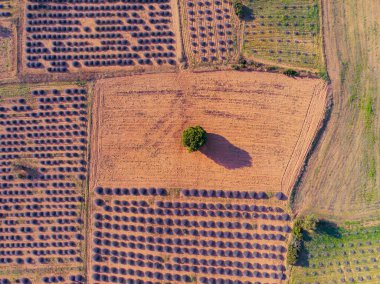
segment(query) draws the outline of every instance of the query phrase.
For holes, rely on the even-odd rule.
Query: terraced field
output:
[[[253,19],[245,22],[244,35],[243,54],[248,58],[253,58],[289,66],[312,69],[319,69],[322,65],[322,55],[320,30],[319,7],[319,0],[290,0],[286,1],[280,0],[250,0],[245,4],[253,10]]]
[[[304,252],[300,266],[293,268],[292,274],[291,283],[303,284],[312,283],[379,283],[380,279],[380,227],[372,227],[348,230],[340,228],[336,229],[325,224],[310,240],[306,240]]]

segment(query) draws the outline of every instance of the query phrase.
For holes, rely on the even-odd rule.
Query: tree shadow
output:
[[[247,22],[249,21],[253,21],[255,18],[253,13],[253,9],[250,7],[246,5],[243,5],[243,20]]]
[[[341,230],[340,232],[339,228],[336,223],[330,221],[324,220],[320,220],[316,229],[316,233],[321,234],[323,234],[327,235],[331,237],[340,238],[342,237]]]
[[[212,160],[217,164],[222,166],[228,169],[236,169],[245,167],[249,167],[252,165],[252,161],[251,157],[248,152],[233,145],[227,139],[220,135],[212,133],[207,133],[207,142],[199,151]]]
[[[310,234],[309,232],[305,231],[303,233],[303,237],[302,248],[297,262],[297,266],[305,267],[309,267],[310,266],[309,259],[309,251],[306,245],[305,244],[312,241],[312,239],[318,235],[326,235],[330,237],[336,238],[338,239],[342,237],[341,231],[340,231],[338,226],[334,223],[326,220],[320,220],[314,233]]]

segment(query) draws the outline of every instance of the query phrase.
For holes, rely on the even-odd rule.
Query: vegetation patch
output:
[[[319,0],[274,0],[270,1],[264,0],[245,1],[245,3],[253,12],[253,17],[249,20],[244,22],[244,37],[243,54],[249,58],[256,58],[271,61],[288,66],[312,69],[316,71],[320,69],[322,65],[322,43],[320,29]]]
[[[380,227],[365,227],[355,224],[349,228],[339,227],[332,223],[325,221],[321,221],[314,232],[309,233],[303,237],[303,245],[298,264],[293,270],[290,283],[326,283],[326,278],[331,283],[355,283],[359,282],[366,283],[377,283],[380,270],[378,263],[379,259],[380,231]]]
[[[184,130],[182,137],[182,142],[183,146],[187,148],[189,152],[193,152],[198,150],[206,143],[207,139],[207,134],[205,130],[200,126],[193,126],[195,127],[190,127]]]

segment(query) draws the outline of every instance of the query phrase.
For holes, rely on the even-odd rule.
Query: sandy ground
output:
[[[359,2],[349,1],[323,1],[323,14],[325,47],[328,70],[332,81],[334,105],[332,111],[331,118],[317,150],[311,160],[301,188],[298,193],[296,201],[296,210],[312,211],[330,217],[356,219],[371,216],[378,216],[380,201],[379,181],[380,173],[378,133],[379,121],[378,110],[380,106],[379,93],[380,84],[378,79],[380,75],[379,65],[380,43],[378,29],[380,22],[380,13],[379,6],[376,1],[367,0]]]
[[[4,59],[0,61],[0,81],[4,82],[8,80],[16,77],[16,63],[17,51],[15,47],[17,40],[17,33],[15,25],[9,21],[2,20],[0,23],[0,58]]]
[[[316,121],[324,106],[325,91],[321,80],[307,79],[295,79],[275,74],[227,72],[192,74],[188,73],[153,75],[144,75],[126,78],[98,81],[95,88],[95,95],[93,112],[92,185],[110,186],[163,187],[176,188],[243,189],[255,191],[281,191],[288,193],[292,183],[302,164],[302,160],[317,126]],[[201,124],[209,134],[209,142],[199,153],[188,153],[181,145],[181,133],[186,127]],[[284,179],[285,172],[293,176]],[[298,141],[305,141],[304,145]]]

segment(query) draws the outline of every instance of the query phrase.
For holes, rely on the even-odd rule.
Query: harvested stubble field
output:
[[[1,283],[70,283],[74,278],[81,284],[84,279],[83,269],[86,257],[84,240],[85,216],[85,194],[87,174],[87,126],[88,116],[87,107],[88,97],[87,90],[71,84],[58,83],[60,84],[25,86],[11,85],[0,89],[0,221],[0,267]]]
[[[321,80],[311,79],[295,79],[276,74],[228,72],[197,73],[188,73],[134,76],[133,78],[127,78],[98,81],[95,87],[92,160],[92,184],[111,186],[131,185],[136,186],[163,186],[169,188],[242,189],[256,191],[274,192],[281,191],[288,195],[301,166],[304,158],[324,112],[326,93],[325,85]],[[208,133],[208,144],[199,152],[190,154],[181,146],[181,135],[184,127],[201,124]]]
[[[177,1],[163,0],[146,1],[142,0],[125,0],[119,1],[97,0],[89,2],[77,1],[70,1],[70,5],[54,1],[24,0],[23,33],[23,67],[27,73],[43,73],[50,72],[54,73],[103,71],[104,72],[123,70],[149,69],[154,70],[164,67],[164,70],[174,70],[177,60],[177,51],[180,46]]]
[[[248,58],[250,58],[272,62],[278,64],[303,68],[318,70],[323,66],[322,53],[322,42],[320,30],[319,0],[292,0],[288,1],[276,0],[256,0],[245,2],[253,11],[254,19],[245,22],[244,33],[243,54]]]
[[[305,248],[299,266],[294,267],[292,271],[291,283],[295,284],[310,283],[379,283],[380,279],[380,227],[371,227],[350,229],[336,228],[327,223],[322,223],[316,233],[311,236],[305,243]]]

